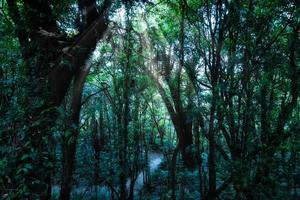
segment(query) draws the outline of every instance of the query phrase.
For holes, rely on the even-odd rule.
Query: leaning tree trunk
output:
[[[53,12],[50,1],[28,0],[24,0],[24,5],[28,8],[20,12],[16,1],[12,0],[7,0],[10,16],[16,26],[15,31],[22,49],[22,53],[26,66],[26,79],[28,82],[24,83],[25,93],[27,95],[26,110],[26,119],[24,119],[24,125],[29,127],[24,143],[32,145],[23,149],[18,157],[22,157],[22,155],[33,151],[38,155],[27,159],[19,159],[18,164],[21,167],[29,162],[31,166],[23,182],[19,185],[26,185],[29,191],[29,198],[49,199],[49,193],[51,185],[51,156],[49,142],[51,138],[51,129],[55,124],[58,114],[55,108],[60,105],[68,89],[75,72],[79,70],[84,64],[89,55],[95,47],[96,43],[103,34],[106,29],[106,17],[111,1],[105,0],[103,3],[102,9],[99,14],[95,13],[96,8],[92,9],[91,5],[96,5],[94,0],[83,1],[83,7],[87,8],[86,16],[87,25],[82,28],[77,36],[72,39],[66,37],[61,31],[56,22],[57,20]],[[27,17],[23,17],[24,12]],[[74,149],[71,145],[69,149]]]
[[[85,69],[80,71],[77,75],[74,81],[72,101],[71,104],[71,117],[69,120],[69,127],[71,134],[64,137],[64,141],[63,148],[63,164],[62,179],[60,195],[60,200],[66,200],[70,199],[70,195],[72,187],[72,183],[73,173],[75,169],[75,160],[76,150],[77,138],[79,134],[80,130],[79,131],[80,123],[80,117],[81,103],[83,88],[84,84],[90,68],[90,65]]]

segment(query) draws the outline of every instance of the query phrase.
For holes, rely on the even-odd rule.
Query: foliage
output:
[[[1,1],[0,24],[0,193],[2,199],[129,199],[295,199],[299,198],[300,103],[299,30],[299,2],[295,0],[244,0],[205,1],[189,0],[122,1],[67,0],[61,1],[20,0],[13,1]]]

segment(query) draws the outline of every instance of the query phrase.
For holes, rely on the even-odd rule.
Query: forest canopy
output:
[[[0,199],[39,199],[44,200],[109,199],[131,200],[135,199],[224,200],[292,200],[300,198],[300,50],[299,46],[300,4],[299,0],[0,0]]]

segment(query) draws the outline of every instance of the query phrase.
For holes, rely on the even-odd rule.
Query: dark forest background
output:
[[[58,199],[62,200],[77,199],[115,199],[126,200],[141,199],[182,200],[186,199],[217,200],[295,200],[300,198],[300,77],[299,54],[300,2],[295,0],[93,0],[0,0],[0,199]]]

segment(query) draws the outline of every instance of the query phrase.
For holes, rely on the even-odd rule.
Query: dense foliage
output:
[[[202,199],[206,200],[227,199],[248,200],[281,199],[300,199],[300,67],[299,48],[300,8],[298,0],[156,0],[150,1],[116,0],[0,0],[0,199],[122,199]]]

